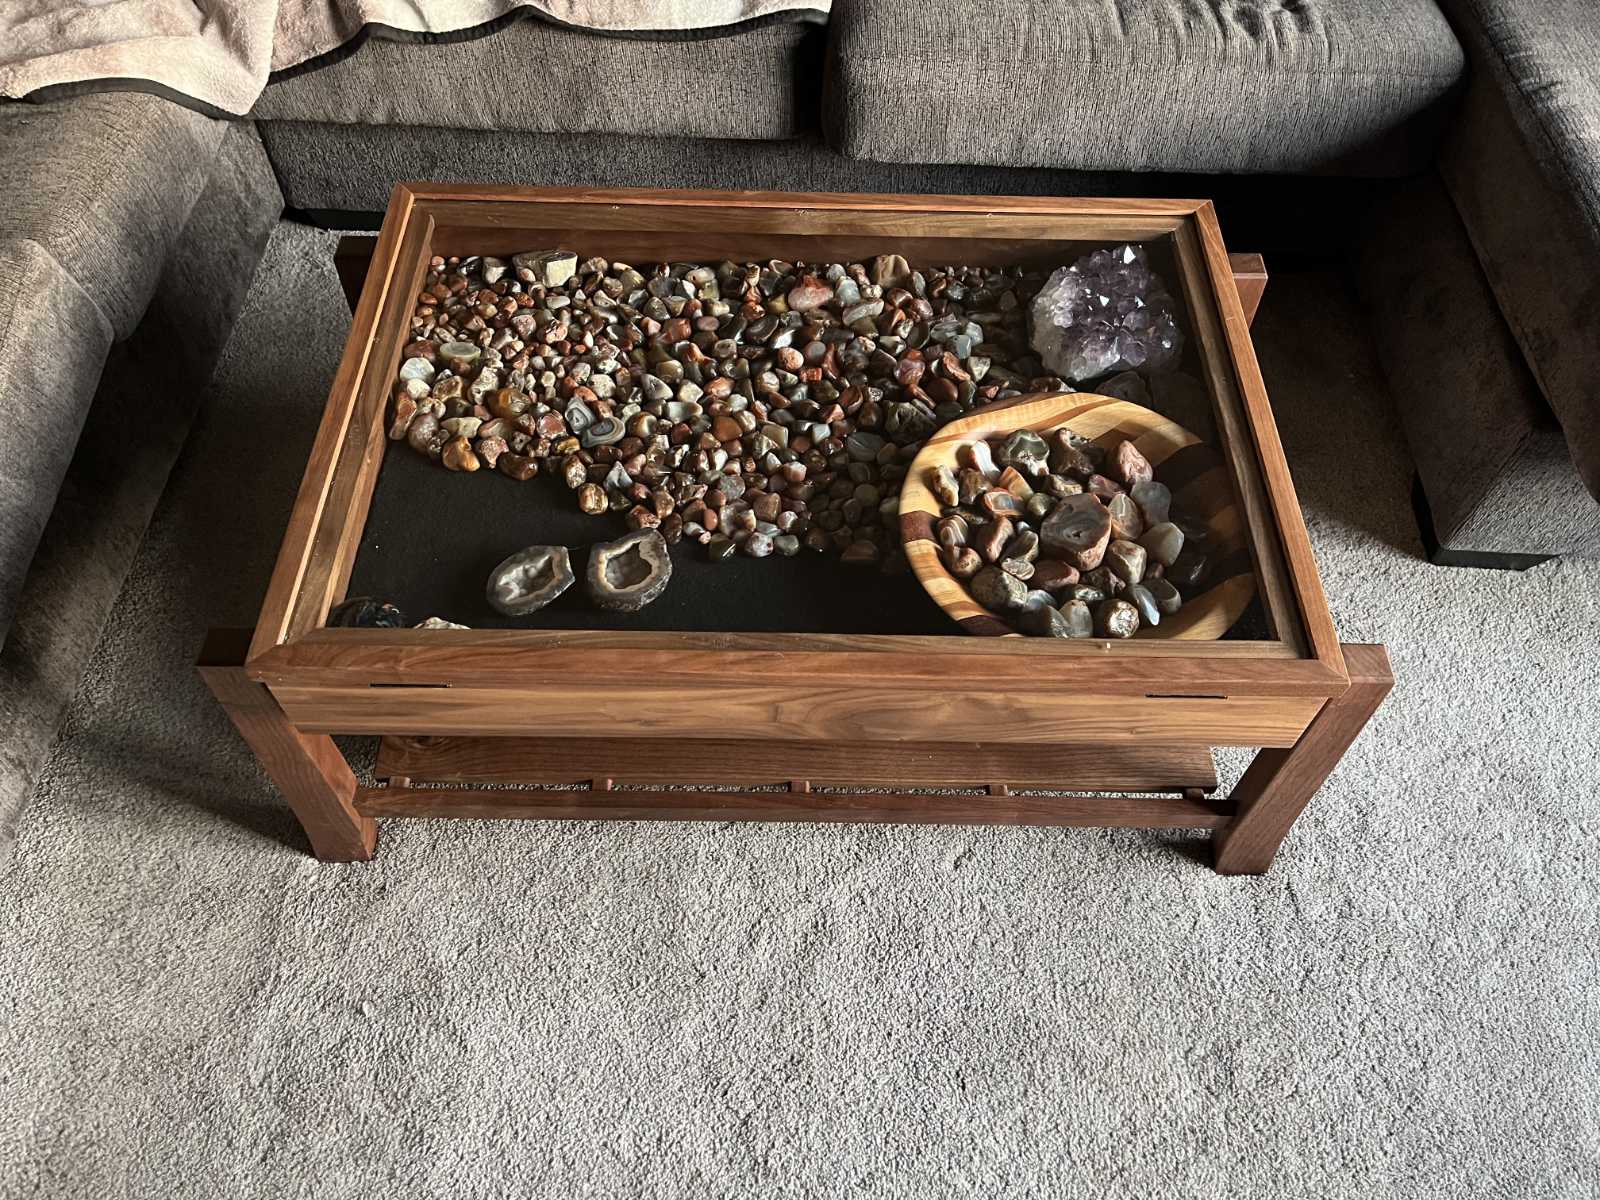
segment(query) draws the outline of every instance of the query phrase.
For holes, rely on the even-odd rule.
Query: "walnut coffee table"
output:
[[[321,860],[371,859],[380,818],[731,819],[1211,828],[1217,871],[1264,872],[1286,833],[1393,683],[1383,647],[1338,643],[1252,346],[1241,291],[1255,304],[1264,275],[1236,276],[1209,203],[1188,201],[565,190],[414,184],[395,189],[256,629],[212,631],[199,669],[298,816]],[[692,602],[563,627],[479,628],[471,613],[447,612],[472,630],[326,628],[329,609],[346,595],[384,588],[480,597],[486,570],[512,549],[550,537],[542,513],[572,505],[495,476],[452,476],[401,448],[386,456],[385,409],[421,281],[431,255],[507,254],[544,245],[631,262],[750,260],[852,261],[896,251],[915,263],[1061,266],[1093,247],[1130,239],[1149,246],[1185,311],[1190,361],[1245,526],[1257,601],[1242,627],[1213,642],[964,637],[911,582],[813,557],[700,565],[696,546],[679,547],[673,586]],[[379,735],[375,783],[360,784],[329,734]],[[1217,797],[1212,746],[1261,747],[1233,794]]]

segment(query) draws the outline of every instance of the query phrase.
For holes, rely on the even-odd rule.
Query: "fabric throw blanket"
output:
[[[131,88],[154,91],[215,114],[242,116],[248,112],[273,73],[312,67],[369,36],[439,42],[487,34],[513,19],[534,18],[614,36],[677,38],[716,36],[774,20],[825,20],[831,0],[28,0],[0,1],[0,96],[9,99],[43,99],[74,91]]]

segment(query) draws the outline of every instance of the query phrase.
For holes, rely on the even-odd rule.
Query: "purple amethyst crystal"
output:
[[[1124,244],[1115,248],[1098,250],[1053,273],[1032,303],[1032,344],[1047,369],[1076,384],[1124,369],[1158,373],[1177,366],[1184,339],[1177,322],[1174,302],[1161,279],[1150,268],[1143,248]]]

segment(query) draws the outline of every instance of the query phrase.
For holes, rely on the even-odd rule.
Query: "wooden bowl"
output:
[[[1209,590],[1188,599],[1180,610],[1154,627],[1141,627],[1136,637],[1155,639],[1216,640],[1241,617],[1256,591],[1252,562],[1229,473],[1216,452],[1178,424],[1149,408],[1092,393],[1042,393],[1018,397],[978,409],[940,429],[919,452],[902,487],[900,508],[902,536],[910,564],[930,595],[967,633],[989,636],[1021,636],[1007,623],[973,600],[964,583],[947,572],[939,556],[935,528],[942,508],[927,484],[934,469],[941,465],[956,469],[958,447],[980,439],[1000,438],[1019,428],[1047,434],[1064,426],[1108,449],[1130,438],[1156,469],[1156,477],[1172,491],[1174,512],[1189,520],[1203,522],[1211,532],[1205,550],[1214,567]]]

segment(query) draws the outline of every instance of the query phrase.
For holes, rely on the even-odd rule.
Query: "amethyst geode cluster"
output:
[[[1161,372],[1178,366],[1184,338],[1176,320],[1175,303],[1159,277],[1150,268],[1143,248],[1124,245],[1096,251],[1053,273],[1031,304],[1031,343],[1047,369],[1076,384],[1121,371]]]

